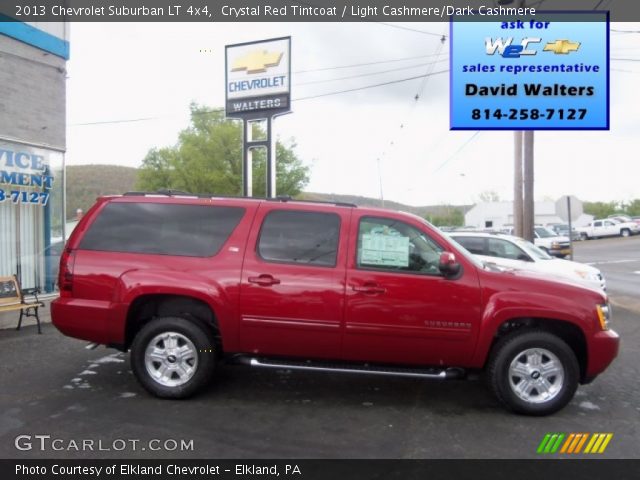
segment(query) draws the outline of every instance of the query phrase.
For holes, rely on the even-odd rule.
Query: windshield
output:
[[[517,240],[516,244],[528,253],[532,257],[536,260],[553,260],[553,257],[552,257],[544,251],[533,244],[525,240]]]
[[[557,234],[556,233],[551,231],[546,228],[542,227],[537,227],[536,226],[535,231],[541,239],[542,238],[548,238],[557,236]]]

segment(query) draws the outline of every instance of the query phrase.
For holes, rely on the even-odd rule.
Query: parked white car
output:
[[[591,266],[567,260],[555,258],[530,242],[514,236],[503,234],[450,232],[449,236],[481,260],[486,262],[495,264],[500,267],[534,271],[572,280],[589,286],[606,290],[606,282],[600,270]]]
[[[568,256],[572,253],[570,239],[566,236],[558,235],[556,232],[549,228],[540,226],[535,226],[533,231],[534,237],[534,244],[550,255],[561,258],[564,258]],[[514,228],[512,227],[502,230],[509,235],[513,234]]]
[[[599,219],[595,220],[584,227],[575,228],[584,240],[610,236],[618,236],[627,237],[640,233],[640,226],[636,223],[632,221],[621,221],[611,218]]]

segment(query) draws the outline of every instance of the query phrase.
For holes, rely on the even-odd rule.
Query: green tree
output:
[[[137,188],[150,191],[166,188],[198,193],[213,193],[223,195],[239,195],[242,190],[242,126],[240,122],[225,120],[223,112],[211,110],[203,106],[191,104],[191,125],[181,132],[176,146],[165,148],[154,148],[149,151],[143,161],[138,175]],[[309,181],[309,167],[304,165],[295,152],[296,143],[291,141],[286,144],[276,141],[276,181],[278,194],[296,196]],[[266,188],[266,153],[264,149],[256,149],[253,154],[253,196],[264,196]],[[264,137],[264,132],[254,125],[254,138]]]
[[[431,223],[436,226],[464,226],[464,214],[462,210],[457,208],[449,209],[448,207],[445,212],[439,214],[429,215],[427,216],[427,220]]]
[[[640,216],[640,199],[634,199],[629,203],[625,206],[625,210],[628,215],[633,216]]]
[[[620,211],[616,202],[584,202],[583,207],[584,212],[588,214],[593,215],[597,218],[604,218]]]
[[[479,201],[487,203],[499,202],[500,200],[499,194],[495,191],[491,190],[487,190],[482,192],[478,195]]]

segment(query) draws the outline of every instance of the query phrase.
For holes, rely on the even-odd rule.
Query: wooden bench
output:
[[[44,307],[44,303],[38,300],[37,296],[39,292],[38,288],[22,290],[17,280],[16,276],[0,276],[0,313],[15,311],[20,311],[19,321],[16,330],[20,330],[22,321],[24,317],[35,317],[37,321],[38,333],[41,334],[41,327],[38,312],[39,307]],[[26,302],[24,298],[25,293],[34,295],[35,301]]]

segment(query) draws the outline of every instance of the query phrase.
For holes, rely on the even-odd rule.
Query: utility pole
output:
[[[523,219],[523,236],[526,240],[533,241],[534,237],[534,226],[535,222],[534,209],[534,131],[530,130],[523,132],[524,147],[523,176],[524,190]]]
[[[514,196],[513,209],[514,231],[514,236],[523,237],[523,167],[522,163],[523,151],[523,136],[521,131],[514,131]]]
[[[514,131],[514,205],[513,209],[514,225],[514,231],[516,236],[520,236],[530,241],[533,241],[533,229],[535,221],[534,202],[533,194],[534,188],[534,167],[533,163],[534,143],[534,133],[531,129],[527,131]],[[514,3],[514,0],[497,0],[498,5],[508,5]],[[522,8],[526,7],[526,0],[518,0],[518,6]]]

